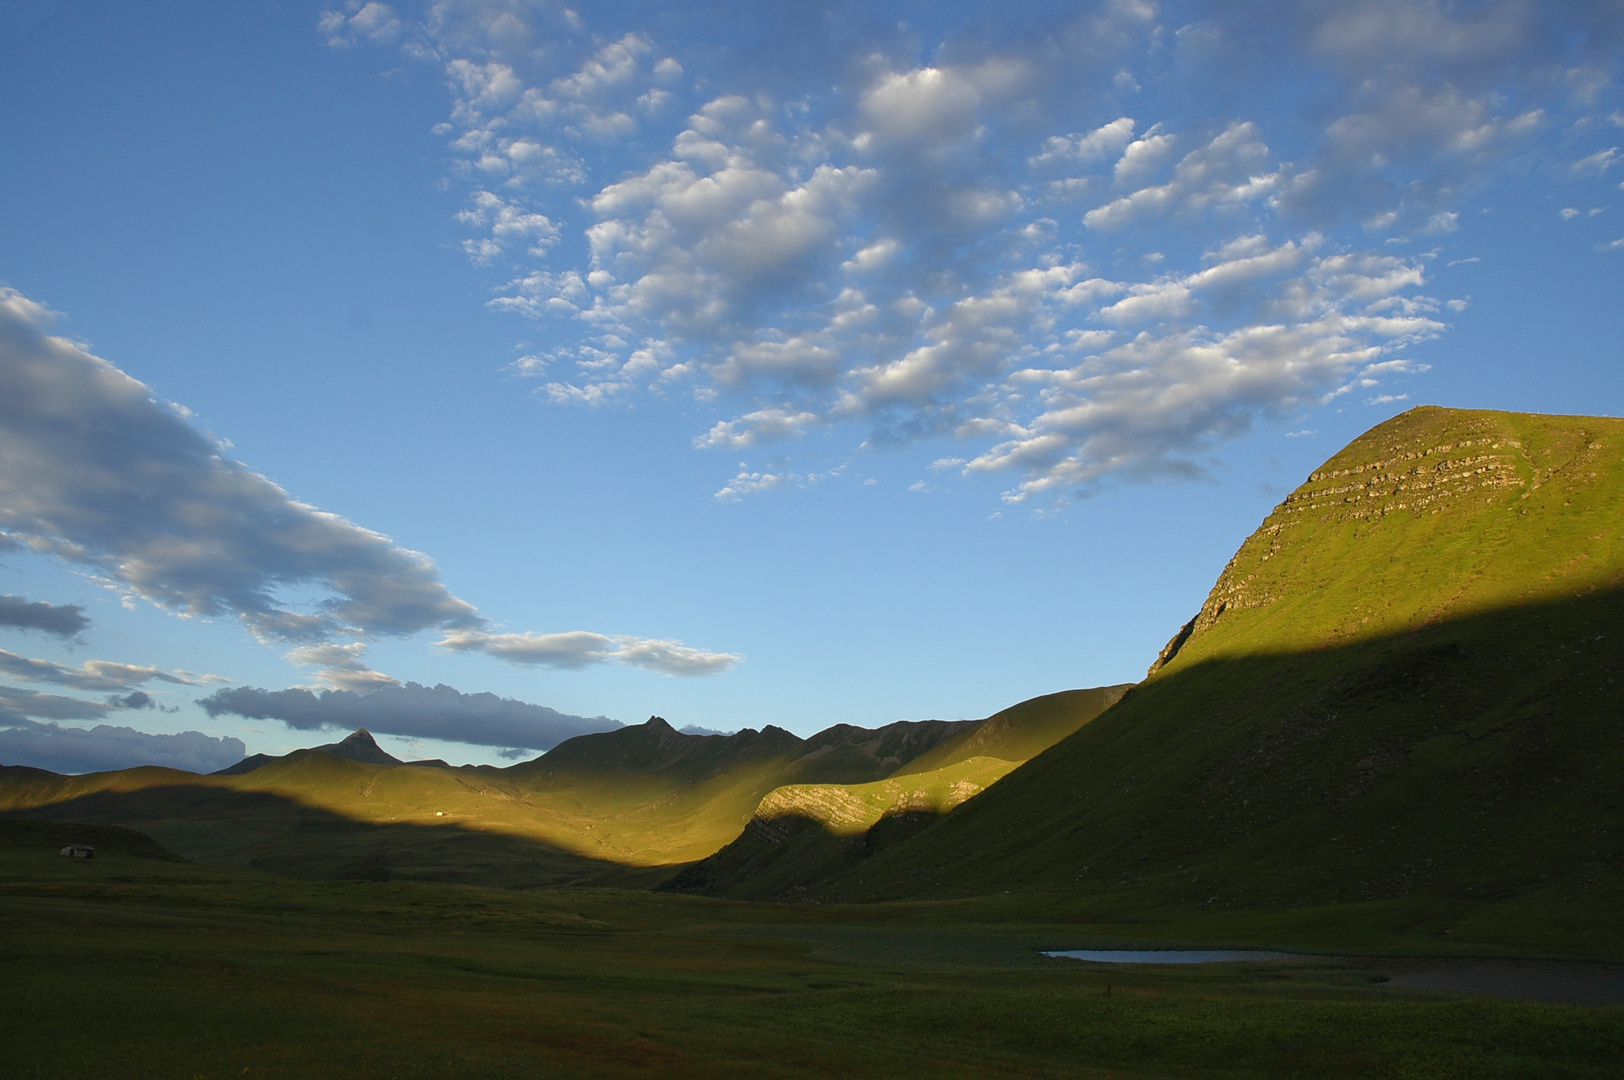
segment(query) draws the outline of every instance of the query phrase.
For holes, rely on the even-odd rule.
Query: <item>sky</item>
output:
[[[1271,507],[1359,433],[1415,405],[1624,415],[1624,2],[1468,2],[576,4],[499,0],[123,5],[76,0],[0,0],[0,485],[0,762],[76,772],[153,763],[204,771],[368,728],[398,756],[509,764],[578,734],[652,716],[705,731],[979,717],[1042,692],[1136,681]]]

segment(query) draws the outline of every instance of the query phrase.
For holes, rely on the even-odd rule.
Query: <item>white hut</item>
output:
[[[93,846],[78,844],[71,844],[60,849],[60,855],[67,858],[84,859],[94,858],[95,850]]]

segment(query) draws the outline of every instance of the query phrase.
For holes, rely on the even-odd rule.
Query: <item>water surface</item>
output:
[[[1267,962],[1302,959],[1301,955],[1281,952],[1246,950],[1067,950],[1063,951],[1047,951],[1044,955],[1096,963],[1131,964],[1188,964],[1234,962]]]

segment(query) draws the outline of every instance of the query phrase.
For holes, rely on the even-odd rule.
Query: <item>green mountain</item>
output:
[[[1142,911],[1158,905],[1253,908],[1382,903],[1427,896],[1460,918],[1516,920],[1537,909],[1541,923],[1613,935],[1624,883],[1624,421],[1426,408],[1381,424],[1338,453],[1277,507],[1228,564],[1199,613],[1165,648],[1148,678],[1102,715],[952,812],[817,881],[795,879],[751,894],[828,900],[929,899],[1024,893],[1064,907],[1116,897]],[[735,879],[716,891],[740,892]]]

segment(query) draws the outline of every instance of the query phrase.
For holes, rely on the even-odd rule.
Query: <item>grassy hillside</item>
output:
[[[1447,899],[1436,934],[1514,934],[1532,910],[1541,916],[1527,931],[1623,945],[1615,914],[1624,895],[1624,686],[1624,421],[1422,408],[1375,428],[1337,455],[1280,505],[1232,559],[1194,622],[1167,648],[1153,675],[1102,716],[930,827],[808,890],[823,899],[965,896],[1015,890],[1062,898],[1130,894],[1144,904],[1248,907],[1360,903],[1423,895]]]
[[[88,821],[138,828],[186,856],[220,866],[252,866],[300,876],[380,879],[398,877],[530,886],[572,883],[645,884],[671,873],[665,868],[702,859],[738,836],[767,792],[801,780],[861,782],[877,779],[974,724],[936,721],[894,724],[873,731],[841,725],[806,740],[772,726],[722,737],[676,733],[662,718],[645,724],[571,739],[538,759],[505,769],[394,763],[362,732],[336,744],[209,776],[153,767],[71,777],[30,769],[0,767],[0,813],[63,821]]]
[[[760,801],[747,828],[731,844],[661,886],[670,890],[747,899],[800,894],[811,884],[840,873],[889,844],[895,843],[988,788],[1024,761],[1096,718],[1129,690],[1126,685],[1059,692],[1024,701],[961,730],[900,765],[886,779],[863,783],[790,784],[775,789]]]

